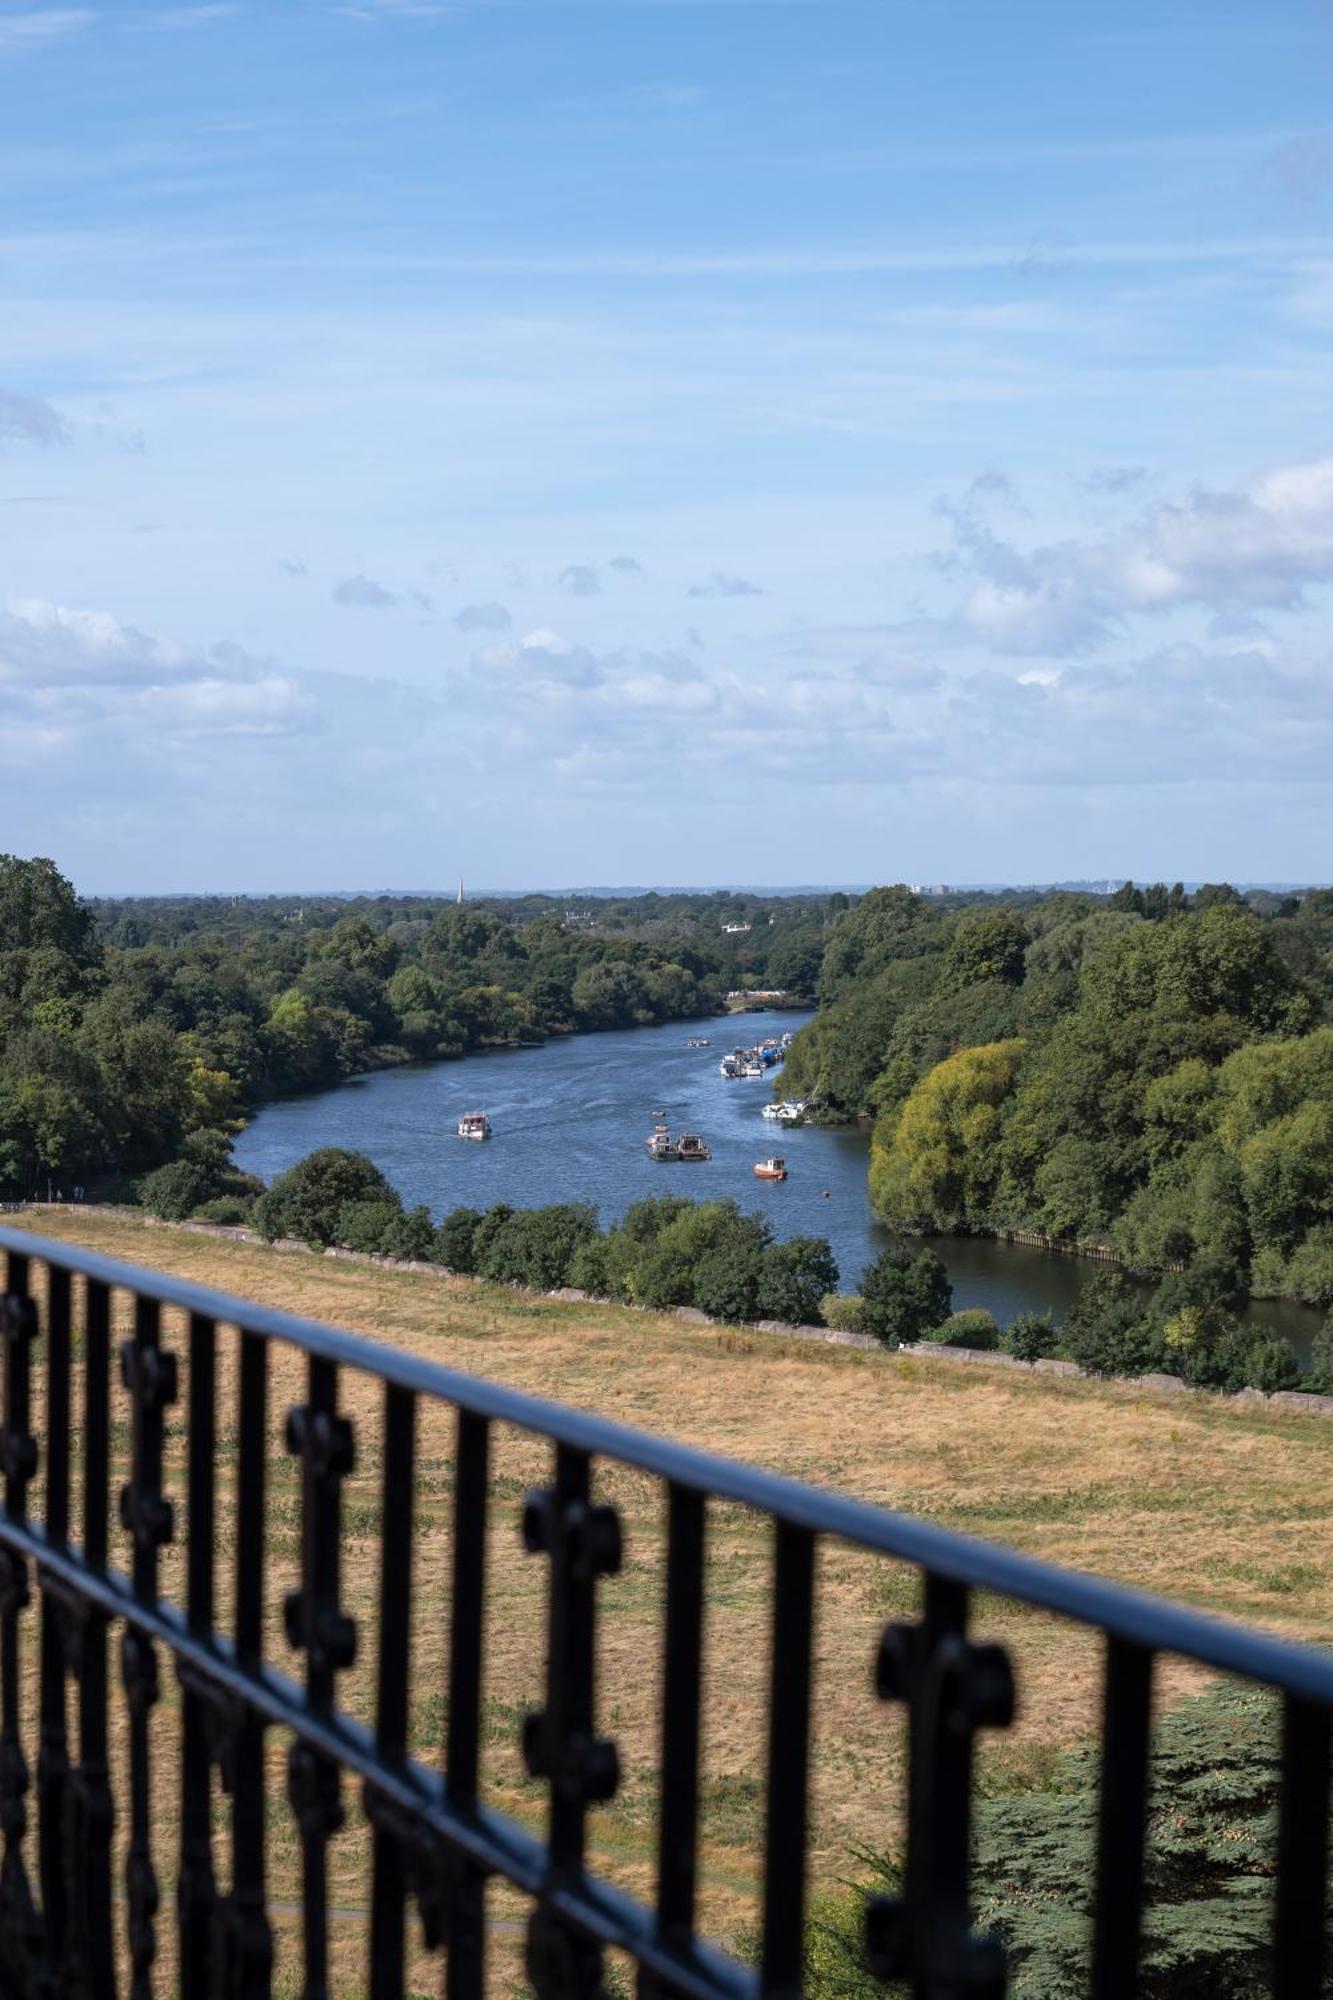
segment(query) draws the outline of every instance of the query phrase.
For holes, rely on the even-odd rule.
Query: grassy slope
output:
[[[461,1282],[272,1251],[92,1213],[50,1217],[49,1232],[351,1328],[538,1392],[931,1518],[1289,1632],[1333,1638],[1333,1547],[1326,1422],[1238,1409],[1204,1397],[1157,1398],[1129,1387],[1011,1376],[1002,1371],[820,1348],[621,1310],[544,1302]],[[915,1579],[836,1548],[821,1554],[814,1794],[816,1872],[826,1884],[844,1876],[851,1848],[894,1839],[901,1766],[898,1722],[872,1699],[869,1675],[881,1619],[914,1605]],[[767,1650],[768,1535],[738,1510],[715,1510],[711,1546],[703,1904],[705,1920],[723,1934],[750,1920],[762,1792],[761,1702]],[[625,1777],[617,1802],[594,1817],[594,1861],[639,1894],[652,1880],[657,1631],[664,1542],[658,1497],[647,1482],[612,1472],[601,1483],[627,1521],[627,1565],[601,1592],[601,1727],[618,1738]],[[487,1673],[487,1779],[497,1803],[539,1825],[541,1796],[521,1775],[518,1715],[541,1696],[543,1569],[517,1549],[518,1498],[547,1469],[543,1451],[525,1438],[497,1439]],[[1016,1784],[1091,1725],[1099,1665],[1093,1644],[1051,1620],[983,1601],[976,1629],[1009,1641],[1017,1664],[1022,1712],[1014,1732],[987,1749],[983,1783]],[[418,1509],[415,1747],[428,1758],[441,1733],[451,1431],[442,1414],[422,1420]],[[347,1705],[370,1719],[375,1616],[378,1397],[347,1383],[362,1450],[346,1496],[345,1601],[362,1623],[361,1663],[343,1682]],[[294,1577],[300,1519],[293,1470],[279,1446],[281,1410],[302,1391],[294,1369],[275,1381],[269,1551],[273,1655],[281,1661],[280,1592]],[[365,1904],[365,1832],[356,1814],[334,1848],[333,1901],[352,1914]],[[285,1808],[276,1797],[271,1814],[274,1894],[296,1896],[296,1855]],[[175,1694],[167,1679],[161,1769],[170,1770]],[[175,1801],[163,1792],[164,1879]],[[224,1577],[233,1546],[225,1511],[218,1535]],[[1166,1673],[1167,1693],[1192,1683],[1179,1667]],[[500,1935],[501,1963],[516,1944]]]

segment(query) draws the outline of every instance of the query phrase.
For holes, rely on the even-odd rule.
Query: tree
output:
[[[401,1209],[401,1200],[379,1168],[365,1155],[345,1148],[319,1148],[278,1178],[256,1206],[255,1223],[261,1234],[270,1241],[283,1236],[298,1237],[314,1247],[325,1247],[336,1241],[341,1212],[354,1204],[377,1201]]]
[[[1031,1362],[1052,1356],[1058,1348],[1060,1336],[1051,1314],[1031,1311],[1018,1315],[1004,1330],[1001,1343],[1005,1351],[1019,1359]]]
[[[207,1171],[197,1163],[180,1159],[152,1171],[141,1178],[137,1188],[139,1202],[153,1215],[164,1220],[181,1220],[190,1217],[198,1207],[211,1198],[217,1191]]]
[[[1140,1374],[1162,1363],[1162,1342],[1139,1297],[1118,1271],[1099,1271],[1085,1281],[1062,1329],[1062,1345],[1069,1357],[1088,1372],[1107,1376]]]
[[[73,887],[49,858],[24,859],[10,854],[0,854],[0,955],[50,946],[82,967],[95,959],[92,912],[79,902]]]
[[[342,1247],[362,1253],[387,1254],[386,1238],[393,1223],[400,1218],[401,1211],[393,1202],[378,1198],[354,1201],[343,1206],[338,1212],[332,1240]]]
[[[861,1320],[866,1330],[891,1347],[919,1340],[924,1332],[948,1319],[952,1306],[952,1289],[943,1264],[936,1254],[924,1248],[914,1254],[895,1246],[885,1249],[864,1273],[861,1285]]]
[[[864,981],[897,960],[940,949],[941,924],[924,900],[904,885],[873,889],[836,919],[826,943],[819,988],[820,1004],[826,1004],[854,981]]]
[[[494,1281],[516,1283],[542,1290],[554,1290],[569,1283],[571,1266],[579,1246],[596,1234],[596,1211],[585,1204],[559,1204],[537,1209],[512,1211],[498,1228],[477,1240],[477,1273]]]
[[[760,1269],[756,1316],[800,1324],[819,1324],[823,1298],[838,1289],[838,1267],[828,1241],[823,1237],[800,1236],[770,1245],[763,1253]]]
[[[1027,930],[1011,911],[1001,910],[972,912],[960,920],[945,954],[946,975],[951,984],[961,987],[998,979],[1011,984],[1021,983],[1024,975],[1026,951],[1030,940]]]
[[[763,1272],[764,1254],[754,1243],[741,1243],[711,1250],[701,1256],[693,1271],[692,1293],[694,1305],[714,1318],[733,1323],[752,1321],[761,1315],[759,1303]]]
[[[462,1274],[473,1274],[476,1270],[476,1233],[481,1220],[481,1212],[467,1207],[458,1207],[445,1216],[435,1234],[433,1257],[446,1268]]]
[[[1279,1704],[1267,1690],[1228,1680],[1170,1710],[1154,1731],[1151,1758],[1143,1956],[1136,1992],[1145,2000],[1255,2000],[1271,1990],[1270,1938],[1279,1772]],[[1010,2000],[1080,2000],[1089,1990],[1092,1899],[1095,1886],[1099,1760],[1094,1748],[1063,1753],[1040,1788],[981,1799],[975,1808],[973,1886],[976,1928],[995,1932],[1005,1948]],[[805,1990],[812,2000],[878,2000],[885,1990],[866,1972],[862,1945],[865,1899],[871,1892],[901,1893],[901,1872],[895,1856],[875,1857],[871,1879],[860,1892],[817,1901],[807,1931]]]
[[[1311,1366],[1306,1385],[1315,1393],[1333,1396],[1333,1313],[1330,1313],[1315,1336],[1311,1352]]]
[[[898,1114],[882,1120],[875,1133],[870,1180],[871,1198],[878,1213],[890,1224],[908,1228],[956,1228],[970,1221],[986,1221],[999,1174],[1003,1105],[1013,1092],[1026,1044],[1016,1039],[964,1050],[937,1065],[910,1093]]]

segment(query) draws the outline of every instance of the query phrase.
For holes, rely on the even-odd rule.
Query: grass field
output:
[[[1333,1495],[1327,1422],[1181,1395],[808,1345],[624,1310],[533,1299],[468,1283],[239,1244],[95,1212],[41,1218],[44,1232],[343,1326],[544,1395],[1192,1602],[1213,1612],[1324,1641],[1333,1638]],[[872,1697],[871,1668],[881,1621],[915,1605],[915,1576],[832,1547],[819,1560],[813,1867],[825,1887],[853,1873],[856,1847],[894,1844],[903,1771],[899,1722]],[[739,1509],[716,1508],[710,1522],[702,1901],[705,1923],[726,1939],[752,1921],[762,1794],[762,1695],[767,1668],[768,1532]],[[617,1737],[624,1776],[618,1799],[593,1815],[592,1862],[635,1893],[647,1892],[652,1877],[663,1519],[651,1482],[609,1471],[598,1488],[623,1511],[626,1564],[600,1591],[601,1730]],[[542,1793],[524,1777],[518,1745],[520,1714],[540,1700],[545,1573],[518,1545],[520,1495],[547,1475],[547,1453],[530,1439],[499,1436],[493,1473],[486,1677],[486,1790],[496,1804],[539,1827]],[[1011,1646],[1021,1702],[1016,1728],[986,1747],[981,1782],[990,1789],[1023,1785],[1091,1727],[1100,1671],[1095,1646],[1055,1621],[983,1599],[975,1629]],[[452,1429],[443,1413],[423,1419],[419,1447],[413,1736],[418,1755],[433,1758],[442,1735]],[[359,1665],[342,1679],[346,1706],[370,1720],[379,1519],[376,1392],[348,1379],[343,1390],[362,1448],[345,1493],[344,1601],[361,1625]],[[271,1656],[284,1663],[280,1595],[295,1579],[300,1527],[295,1465],[281,1454],[281,1415],[303,1392],[296,1367],[274,1379],[268,1557]],[[367,1833],[351,1796],[348,1828],[334,1840],[331,1875],[346,1992],[360,1992],[361,1915],[368,1901]],[[269,1838],[272,1893],[281,1905],[278,1992],[299,1991],[297,1850],[280,1780],[282,1745],[274,1742]],[[176,1689],[167,1674],[157,1719],[160,1863],[165,1903],[174,1875]],[[518,1963],[517,1908],[497,1891],[496,1984],[510,1983]],[[221,1441],[220,1594],[228,1588],[234,1551],[227,1472],[234,1436]],[[1165,1699],[1198,1682],[1179,1666],[1163,1675]],[[179,1585],[180,1546],[163,1561],[164,1585]],[[416,1990],[434,1990],[437,1976],[421,1961]],[[184,1411],[176,1409],[171,1443],[177,1467]]]

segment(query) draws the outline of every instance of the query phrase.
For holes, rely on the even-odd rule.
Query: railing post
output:
[[[206,2000],[211,1976],[216,1889],[213,1865],[211,1822],[213,1756],[209,1738],[210,1706],[208,1693],[189,1676],[183,1674],[180,1868],[177,1895],[180,1936],[180,1981],[183,2000]],[[189,1333],[187,1619],[191,1632],[211,1642],[214,1624],[215,1455],[216,1451],[216,1329],[212,1319],[192,1314]]]
[[[23,1846],[28,1824],[26,1800],[31,1778],[22,1743],[18,1621],[30,1602],[28,1563],[19,1553],[0,1549],[0,1829],[5,1839],[0,1871],[0,1995],[18,2000],[37,1994],[45,1972],[45,1937],[33,1896]],[[36,1311],[29,1293],[28,1258],[11,1252],[8,1261],[8,1291],[0,1303],[0,1335],[4,1350],[4,1405],[0,1444],[6,1515],[19,1523],[27,1520],[27,1488],[37,1468],[37,1444],[30,1428],[31,1346],[37,1331]]]
[[[135,1600],[147,1609],[156,1605],[158,1582],[158,1549],[174,1538],[173,1508],[162,1492],[164,1411],[177,1395],[176,1357],[160,1345],[160,1308],[155,1300],[139,1296],[134,1300],[135,1336],[121,1345],[122,1380],[132,1402],[132,1458],[130,1479],[121,1490],[120,1519],[132,1539],[132,1578]],[[131,1826],[125,1878],[129,1920],[132,2000],[152,2000],[152,1967],[157,1953],[156,1920],[161,1896],[152,1857],[151,1712],[159,1698],[158,1660],[154,1641],[130,1622],[122,1631],[121,1666],[130,1719]]]
[[[355,1463],[351,1421],[337,1414],[337,1368],[315,1354],[309,1358],[307,1403],[288,1412],[285,1437],[289,1454],[300,1458],[302,1470],[302,1583],[284,1600],[284,1623],[289,1643],[306,1654],[306,1698],[316,1715],[332,1715],[337,1673],[353,1665],[356,1648],[356,1626],[339,1604],[341,1483]],[[339,1766],[302,1739],[288,1753],[288,1792],[302,1836],[303,1868],[304,2000],[327,2000],[328,1930],[327,1885],[327,1843],[344,1822]]]
[[[549,1824],[545,1889],[528,1925],[527,1971],[540,2000],[600,2000],[604,1956],[599,1942],[555,1913],[552,1892],[579,1888],[583,1878],[587,1807],[613,1798],[620,1778],[616,1744],[594,1735],[595,1587],[597,1577],[618,1572],[622,1555],[620,1523],[614,1508],[591,1505],[589,1455],[562,1444],[557,1446],[554,1484],[528,1496],[523,1512],[523,1540],[529,1553],[545,1553],[550,1560],[546,1706],[524,1718],[523,1747],[528,1774],[548,1782]]]
[[[71,1902],[71,1990],[83,2000],[114,2000],[115,1956],[111,1892],[111,1849],[115,1815],[108,1764],[108,1618],[100,1606],[70,1596],[69,1613],[77,1638],[77,1668],[79,1684],[79,1758],[71,1776],[66,1831]],[[108,1554],[111,1300],[107,1285],[90,1279],[84,1290],[84,1557],[92,1576],[105,1576]]]
[[[1003,1954],[997,1942],[972,1930],[969,1891],[973,1741],[978,1728],[1010,1726],[1014,1710],[1014,1685],[1008,1657],[1000,1646],[971,1643],[966,1636],[968,1593],[965,1586],[928,1572],[925,1579],[923,1615],[919,1623],[890,1623],[882,1634],[875,1681],[881,1699],[906,1701],[909,1715],[908,1846],[903,1895],[871,1899],[866,1918],[866,1955],[872,1971],[881,1979],[907,1982],[915,2000],[1001,2000],[1006,1980]]]

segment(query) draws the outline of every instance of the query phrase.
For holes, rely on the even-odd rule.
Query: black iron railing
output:
[[[288,1737],[287,1791],[300,1833],[305,1995],[328,1991],[327,1844],[342,1820],[341,1775],[360,1780],[374,1847],[365,1970],[349,1990],[403,1994],[407,1907],[415,1903],[454,2000],[480,1995],[485,1975],[487,1882],[507,1881],[529,1901],[525,1964],[540,2000],[593,2000],[610,1946],[637,1962],[642,1995],[704,2000],[785,2000],[802,1989],[816,1547],[828,1539],[918,1567],[923,1579],[921,1617],[867,1635],[866,1667],[884,1700],[907,1704],[909,1761],[904,1893],[870,1906],[865,1949],[871,1970],[929,2000],[1003,1993],[1003,1955],[970,1925],[968,1876],[973,1737],[1011,1721],[1015,1691],[1006,1652],[967,1637],[970,1592],[992,1591],[1100,1632],[1105,1648],[1102,1791],[1090,1992],[1107,2000],[1135,1992],[1140,1942],[1154,1659],[1172,1653],[1280,1690],[1285,1709],[1271,1983],[1280,2000],[1314,2000],[1323,1982],[1332,1663],[1324,1656],[975,1541],[558,1407],[316,1324],[6,1228],[0,1571],[0,1995],[149,1995],[162,1922],[155,1833],[164,1782],[179,1801],[175,1981],[184,1995],[266,1996],[272,1979],[271,1907],[265,1879],[266,1735]],[[710,1506],[720,1500],[771,1520],[774,1549],[761,1942],[756,1970],[713,1949],[696,1928],[706,1544]],[[584,1860],[587,1809],[617,1791],[617,1746],[597,1733],[595,1674],[598,1583],[622,1561],[618,1514],[593,1498],[593,1469],[610,1461],[664,1488],[667,1525],[655,1896],[650,1908],[594,1876]],[[545,1705],[523,1728],[524,1760],[549,1793],[545,1839],[485,1804],[478,1787],[491,1431],[500,1424],[550,1441],[552,1477],[521,1509],[524,1545],[549,1566]],[[423,1406],[453,1409],[451,1594],[445,1721],[435,1769],[409,1755],[416,1441]],[[372,1379],[382,1397],[375,1727],[360,1726],[337,1694],[358,1638],[340,1597],[341,1493],[359,1444],[339,1403],[342,1376]],[[283,1601],[287,1638],[305,1657],[300,1687],[264,1658],[272,1356],[301,1357],[305,1400],[285,1415],[285,1445],[300,1467],[300,1585]],[[176,1532],[164,1478],[165,1425],[185,1378],[183,1602],[159,1594],[159,1556]],[[234,1450],[232,1629],[217,1629],[214,1531],[222,1501],[216,1469]],[[162,1656],[173,1660],[182,1693],[180,1769],[154,1770],[154,1718]],[[127,1571],[109,1560],[109,1485],[121,1452],[129,1464],[118,1513],[132,1551]],[[118,1627],[127,1749],[111,1746],[107,1646]],[[219,1333],[236,1344],[234,1431],[220,1407]],[[23,1672],[34,1570],[40,1599],[37,1686]],[[229,1793],[229,1857],[212,1821],[215,1770]],[[164,1308],[183,1329],[180,1355],[164,1344]],[[35,1789],[23,1732],[38,1715]],[[113,1798],[112,1767],[128,1765],[127,1798]]]

